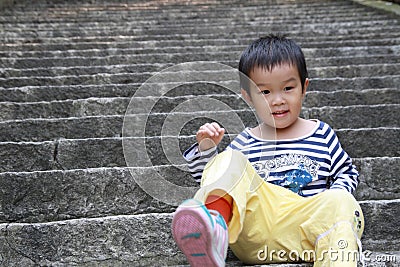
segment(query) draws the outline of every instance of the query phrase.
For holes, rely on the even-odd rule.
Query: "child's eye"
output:
[[[262,90],[261,93],[265,95],[266,95],[270,94],[270,90]]]
[[[295,87],[293,87],[287,86],[289,87],[285,87],[284,90],[285,91],[289,91],[293,89]]]

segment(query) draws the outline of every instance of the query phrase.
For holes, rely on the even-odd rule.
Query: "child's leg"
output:
[[[229,221],[232,213],[233,198],[227,193],[232,186],[225,182],[225,186],[213,186],[211,180],[219,180],[218,171],[221,171],[231,160],[231,153],[227,152],[219,155],[206,166],[206,171],[203,172],[202,187],[196,195],[202,195],[203,197],[187,201],[180,205],[174,215],[172,223],[172,230],[174,239],[179,247],[185,255],[192,266],[223,266],[226,255],[228,244],[228,231],[225,221]],[[231,177],[241,177],[235,174],[231,173],[223,175],[224,181],[232,181]],[[210,172],[214,175],[207,175],[207,172],[214,168],[218,170]],[[243,170],[238,169],[239,175]],[[225,164],[220,164],[221,160]],[[216,214],[215,210],[220,212]],[[221,214],[225,217],[224,219]]]
[[[214,209],[221,210],[219,207],[224,206],[223,201],[227,204],[225,207],[230,206],[230,214],[226,216],[229,223],[229,230],[231,243],[235,241],[242,227],[249,193],[256,190],[264,181],[256,174],[254,169],[245,156],[241,152],[234,150],[227,150],[214,157],[206,166],[202,176],[201,187],[196,194],[194,198],[204,203],[212,209],[213,205],[212,200],[217,198],[219,203],[215,203]]]
[[[210,193],[206,200],[205,206],[210,210],[215,210],[219,212],[223,217],[227,225],[229,223],[232,213],[232,208],[233,200],[231,196],[222,191],[217,190]]]
[[[267,245],[272,249],[281,248],[279,242],[270,241],[269,237],[279,234],[275,232],[275,228],[276,213],[282,209],[279,207],[281,203],[292,202],[294,203],[303,198],[284,188],[266,183],[255,171],[253,167],[244,155],[240,152],[233,150],[229,150],[220,154],[209,163],[203,173],[201,188],[196,194],[195,198],[203,203],[208,201],[214,195],[227,197],[232,200],[232,206],[231,219],[228,226],[229,230],[229,240],[232,250],[241,261],[248,263],[263,263],[277,261],[276,257],[270,260],[265,261],[257,259],[257,253]]]
[[[337,190],[328,190],[314,197],[311,201],[315,211],[314,215],[310,220],[305,222],[302,226],[304,231],[308,235],[311,240],[315,240],[316,261],[314,266],[347,267],[353,267],[357,266],[357,261],[362,259],[361,243],[360,241],[364,226],[364,220],[361,208],[353,196],[349,193],[343,190],[335,189]],[[319,233],[316,237],[314,233]]]
[[[319,267],[356,267],[358,261],[362,255],[360,239],[363,231],[364,219],[360,206],[351,194],[343,190],[328,190],[313,197],[305,198],[299,196],[284,188],[267,183],[265,183],[252,198],[248,199],[243,228],[236,242],[231,245],[232,250],[242,261],[252,264],[292,261],[315,261],[314,266]]]

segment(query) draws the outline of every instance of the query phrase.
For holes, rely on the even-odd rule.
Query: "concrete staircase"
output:
[[[270,32],[284,32],[301,44],[306,56],[311,78],[311,85],[304,104],[303,117],[325,120],[336,130],[344,147],[360,170],[362,181],[356,195],[364,211],[366,223],[363,241],[364,249],[371,252],[367,266],[400,266],[400,189],[397,177],[400,172],[400,121],[400,21],[398,15],[350,1],[285,0],[275,1],[237,1],[233,0],[169,1],[75,0],[71,1],[19,1],[0,11],[0,266],[170,266],[187,264],[171,238],[170,226],[174,203],[183,196],[156,187],[161,177],[184,191],[195,190],[196,184],[192,181],[176,151],[182,151],[194,141],[193,134],[205,117],[218,118],[237,117],[244,125],[255,124],[254,114],[238,96],[239,89],[230,67],[236,68],[240,53],[251,40]],[[227,265],[240,266],[238,260],[230,253]],[[228,132],[224,145],[237,133],[238,127]],[[212,103],[225,108],[210,113]],[[310,266],[305,263],[275,266]],[[162,196],[170,197],[171,202],[162,201]]]

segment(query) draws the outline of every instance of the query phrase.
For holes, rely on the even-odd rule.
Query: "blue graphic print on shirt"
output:
[[[278,181],[274,184],[277,184],[284,187],[289,189],[292,191],[301,195],[301,189],[305,186],[312,181],[312,177],[305,169],[303,165],[300,165],[298,169],[288,171],[285,173],[283,181]]]
[[[302,190],[310,183],[317,180],[318,176],[319,163],[304,155],[294,154],[284,154],[269,160],[254,163],[253,166],[260,176],[267,181],[286,188],[302,196],[303,194]]]

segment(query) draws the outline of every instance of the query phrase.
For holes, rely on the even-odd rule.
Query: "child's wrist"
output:
[[[203,141],[198,142],[199,151],[201,152],[209,150],[215,147],[216,147],[216,145],[213,141],[208,139],[208,141],[206,138],[205,140],[201,140]]]

